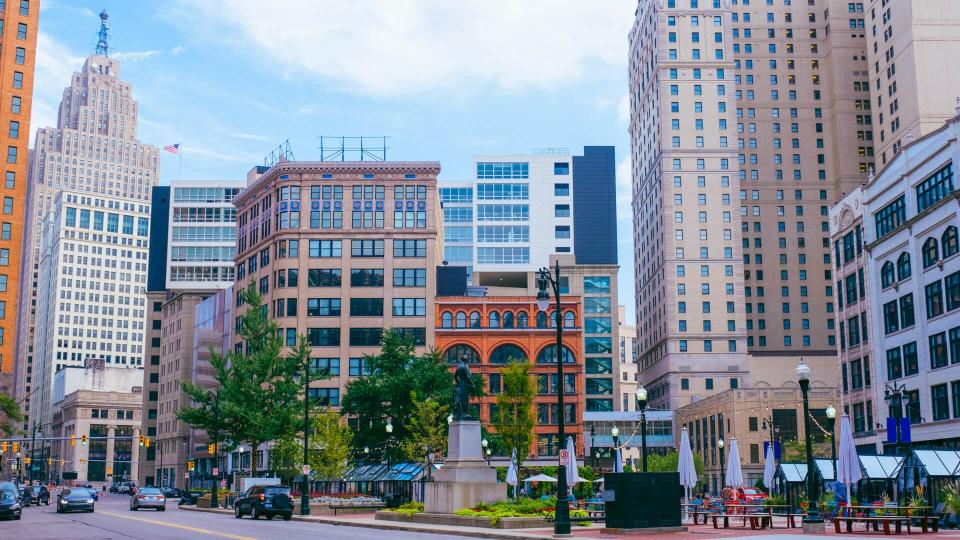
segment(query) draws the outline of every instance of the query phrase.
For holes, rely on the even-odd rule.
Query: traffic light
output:
[[[81,436],[81,441],[84,446],[87,444],[87,438],[88,438],[86,434],[85,434]]]
[[[52,465],[53,461],[52,458],[48,458],[48,465]]]
[[[139,437],[139,446],[142,447],[144,446],[144,437],[145,436],[141,435]]]
[[[3,451],[1,452],[6,453],[8,449],[9,445],[9,443],[4,441],[5,442],[0,443],[0,451]]]
[[[31,459],[28,455],[26,458],[25,456],[25,464],[29,466],[31,463]]]
[[[76,439],[75,435],[70,435],[69,441],[70,445],[71,446],[75,446],[75,439]]]
[[[19,451],[19,444],[18,442],[14,442],[12,443],[13,447],[13,452],[15,453]]]
[[[212,455],[216,453],[216,444],[210,443],[207,447],[208,454]]]
[[[149,437],[145,437],[144,442],[144,446],[145,448],[149,448],[150,446],[150,439]]]
[[[193,472],[195,468],[195,462],[192,460],[191,460],[187,462],[187,467],[188,471]]]

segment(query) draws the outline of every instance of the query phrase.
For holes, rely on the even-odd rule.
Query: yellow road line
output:
[[[256,540],[256,538],[237,535],[177,524],[163,521],[132,516],[103,511],[98,511],[97,513],[119,518],[137,521],[157,525],[164,526],[186,530],[193,532],[223,537],[238,540]]]

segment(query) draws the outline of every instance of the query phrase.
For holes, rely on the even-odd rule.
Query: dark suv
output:
[[[285,486],[253,486],[234,502],[235,516],[238,520],[245,514],[249,514],[253,520],[265,515],[269,519],[275,516],[282,516],[284,520],[291,520],[293,511],[293,503],[290,493],[290,488]]]

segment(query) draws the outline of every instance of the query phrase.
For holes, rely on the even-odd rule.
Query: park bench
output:
[[[846,523],[845,532],[849,533],[853,533],[853,523],[858,522],[864,523],[868,531],[872,523],[874,531],[879,532],[881,525],[883,530],[884,534],[891,535],[891,529],[890,525],[893,524],[896,534],[901,534],[902,530],[902,525],[906,524],[907,534],[911,534],[910,525],[910,519],[904,516],[854,516],[848,517],[842,516],[832,517],[836,533],[841,533],[841,522]]]
[[[751,529],[772,527],[772,516],[768,513],[745,513],[741,514],[712,514],[711,516],[714,529],[719,529],[720,518],[722,520],[723,528],[730,528],[730,518],[738,519],[742,519],[745,527],[748,521]]]

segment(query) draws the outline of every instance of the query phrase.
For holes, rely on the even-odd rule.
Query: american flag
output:
[[[180,150],[180,143],[175,143],[177,144],[168,145],[164,147],[164,150],[171,153],[175,154],[179,154]]]

